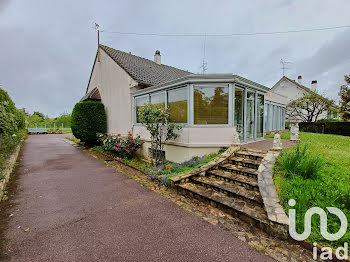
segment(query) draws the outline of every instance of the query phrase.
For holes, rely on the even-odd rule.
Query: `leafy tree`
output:
[[[19,110],[18,110],[6,91],[2,89],[0,89],[0,134],[6,133],[10,133],[15,132],[19,129],[20,129],[24,128],[25,122],[24,115],[23,111]]]
[[[44,114],[40,112],[36,111],[34,111],[32,115],[35,115],[42,119],[42,121],[46,118]]]
[[[328,99],[320,95],[315,92],[308,92],[310,93],[305,93],[302,97],[292,101],[287,105],[287,114],[289,118],[301,120],[305,122],[316,122],[322,113],[330,111],[336,111],[334,101]]]
[[[150,151],[152,165],[156,165],[160,164],[163,160],[161,153],[164,149],[164,145],[166,141],[173,140],[178,137],[177,131],[183,128],[179,125],[174,123],[169,122],[170,113],[164,108],[153,107],[151,104],[146,104],[139,112],[139,120],[142,125],[146,127],[149,132],[151,136],[151,153]]]
[[[346,85],[341,86],[339,94],[341,100],[340,103],[340,114],[343,120],[347,121],[350,120],[350,90],[349,86],[350,82],[350,75],[346,76],[345,77]]]
[[[70,127],[71,125],[71,114],[69,113],[65,112],[63,113],[58,117],[54,120],[54,121],[56,125],[57,126],[61,126],[63,124],[64,127]]]

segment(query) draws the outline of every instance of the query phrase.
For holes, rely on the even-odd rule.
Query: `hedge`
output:
[[[23,111],[16,108],[15,105],[11,99],[6,91],[2,89],[0,89],[0,134],[13,133],[15,133],[17,130],[22,129],[25,127],[25,115]]]
[[[310,122],[304,122],[299,124],[300,131],[307,132],[318,133],[329,134],[333,134],[346,136],[350,136],[350,122],[320,122],[316,123]]]
[[[106,115],[103,103],[96,101],[87,101],[83,102],[80,102],[76,104],[72,112],[71,121],[71,128],[74,136],[79,139],[83,142],[92,143],[92,144],[97,142],[97,133],[106,133],[107,126]]]

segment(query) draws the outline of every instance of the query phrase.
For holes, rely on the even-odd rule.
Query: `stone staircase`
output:
[[[270,221],[264,208],[264,202],[259,190],[258,181],[259,167],[266,153],[262,151],[247,149],[241,147],[219,163],[202,172],[189,176],[174,183],[174,186],[183,193],[207,203],[243,220],[248,223],[257,227],[274,235],[278,235],[280,230]]]

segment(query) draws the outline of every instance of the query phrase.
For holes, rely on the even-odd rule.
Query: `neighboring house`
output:
[[[285,76],[284,76],[271,88],[271,92],[281,95],[282,95],[287,98],[287,104],[291,102],[293,100],[303,97],[304,94],[312,92],[316,92],[317,88],[317,80],[313,80],[311,83],[311,88],[306,87],[302,83],[302,76],[298,76],[298,81],[293,80]],[[324,113],[320,115],[319,119],[334,118],[339,118],[339,114],[335,112],[324,112]],[[302,121],[299,119],[288,119],[287,117],[286,121]]]
[[[82,100],[101,100],[106,108],[108,132],[126,134],[129,130],[135,135],[139,135],[146,141],[140,153],[147,158],[149,151],[150,143],[148,131],[138,121],[137,112],[146,103],[157,104],[168,108],[170,115],[170,120],[183,125],[178,138],[165,145],[165,155],[168,160],[179,162],[189,159],[196,155],[202,155],[217,151],[222,147],[227,147],[235,143],[245,143],[262,139],[267,126],[271,131],[284,129],[286,97],[273,92],[267,87],[239,76],[231,74],[193,74],[189,72],[161,64],[161,57],[160,52],[156,51],[153,61],[114,49],[101,44],[92,69],[86,93]]]

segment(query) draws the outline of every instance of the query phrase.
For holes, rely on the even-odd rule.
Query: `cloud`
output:
[[[95,22],[99,23],[102,30],[130,32],[146,32],[182,34],[205,33],[209,34],[276,31],[339,25],[347,24],[349,2],[347,0],[331,1],[326,0],[294,1],[289,0],[279,1],[270,0],[234,1],[223,0],[218,3],[210,0],[176,1],[148,0],[118,1],[107,0],[103,3],[88,1],[47,1],[43,0],[31,1],[16,1],[0,0],[0,9],[2,22],[0,26],[1,43],[0,56],[0,80],[18,106],[40,111],[51,116],[55,116],[64,111],[70,111],[74,105],[84,94],[96,52],[96,34],[92,27]],[[208,73],[236,73],[271,87],[281,78],[280,58],[293,61],[292,68],[286,73],[293,78],[302,73],[306,84],[314,79],[319,80],[319,85],[325,92],[335,94],[334,90],[343,82],[343,76],[349,67],[349,53],[345,46],[349,41],[349,30],[344,31],[316,32],[297,34],[242,37],[223,37],[219,38],[207,37],[206,44],[206,59],[208,63]],[[101,33],[101,42],[114,48],[152,59],[156,48],[161,51],[163,63],[195,72],[200,72],[200,67],[203,57],[203,37],[156,37],[136,36]]]

